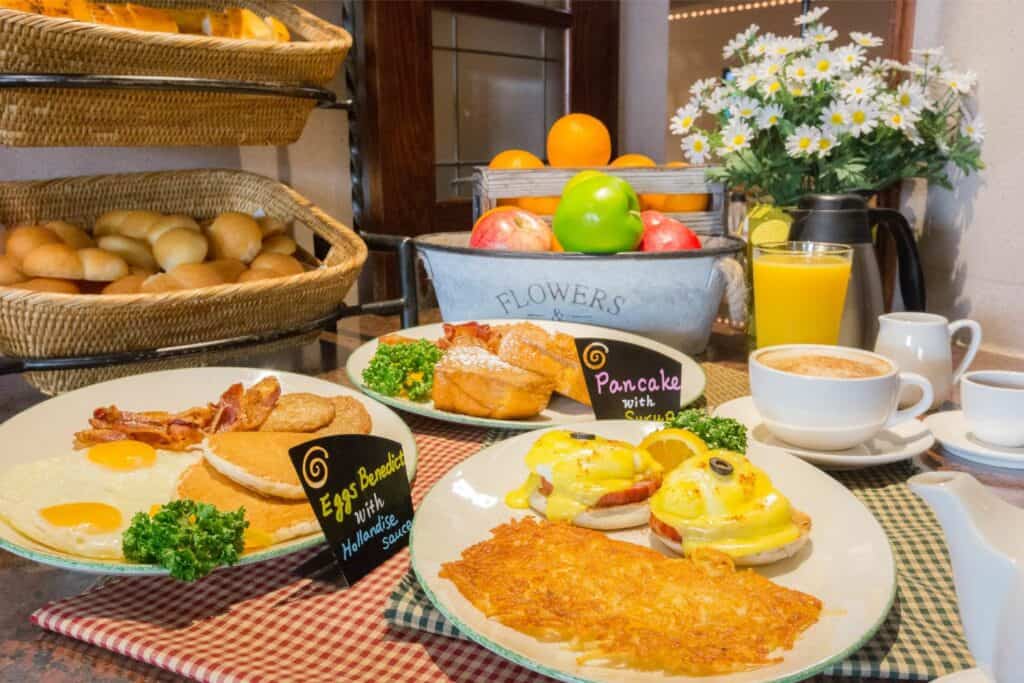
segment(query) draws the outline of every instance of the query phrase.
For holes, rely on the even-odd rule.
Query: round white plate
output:
[[[371,416],[373,424],[372,433],[402,443],[410,481],[415,477],[417,458],[416,442],[406,424],[390,409],[364,397],[354,390],[324,380],[292,373],[250,368],[208,367],[170,370],[137,375],[96,384],[52,398],[22,412],[0,425],[0,442],[3,446],[0,476],[7,467],[71,452],[74,432],[88,428],[88,420],[95,408],[115,404],[122,409],[178,411],[215,401],[232,383],[241,382],[248,386],[269,375],[279,378],[283,392],[306,392],[329,396],[346,395],[360,400]],[[0,548],[34,561],[68,570],[108,575],[166,575],[168,571],[160,566],[78,557],[44,546],[22,535],[0,518]],[[320,532],[244,554],[238,564],[246,564],[268,560],[320,544],[324,538]]]
[[[752,444],[781,449],[825,469],[844,470],[883,465],[906,460],[926,451],[934,445],[935,438],[925,424],[918,420],[910,420],[885,429],[869,440],[853,448],[837,451],[813,451],[789,444],[775,437],[763,423],[752,398],[747,396],[721,404],[714,411],[715,416],[735,418],[748,428],[748,438]]]
[[[824,602],[821,620],[805,632],[780,664],[725,677],[673,678],[658,672],[644,672],[577,664],[575,654],[556,643],[543,643],[487,618],[462,596],[454,584],[437,576],[442,564],[459,559],[466,548],[491,537],[490,530],[506,521],[533,513],[509,509],[503,502],[504,495],[527,477],[524,455],[539,435],[523,434],[485,449],[453,468],[427,494],[416,513],[411,540],[412,566],[431,601],[466,636],[509,660],[562,681],[665,683],[693,680],[709,683],[727,681],[731,683],[802,680],[849,656],[872,636],[888,614],[895,592],[895,566],[889,542],[875,518],[849,491],[825,473],[780,450],[752,446],[747,456],[770,475],[775,485],[790,498],[795,507],[811,515],[813,522],[811,542],[794,557],[757,570],[780,585],[812,594]],[[625,421],[602,421],[573,426],[583,431],[635,443],[659,427],[655,424]],[[646,528],[612,532],[614,538],[663,550],[661,544],[652,540]]]
[[[1024,447],[1012,448],[988,444],[973,436],[968,427],[963,411],[957,410],[936,413],[925,418],[924,422],[931,430],[944,449],[961,458],[996,467],[1024,469]]]
[[[362,374],[376,353],[378,342],[374,340],[361,346],[352,353],[346,365],[346,371],[352,383],[377,400],[408,412],[448,422],[484,427],[492,427],[513,430],[530,430],[594,420],[595,416],[591,408],[563,396],[553,395],[548,407],[535,417],[521,420],[507,420],[476,417],[435,409],[432,401],[417,402],[402,398],[385,396],[363,386]],[[550,332],[560,332],[576,337],[602,338],[622,341],[652,349],[680,362],[682,367],[682,382],[681,407],[690,404],[703,394],[707,379],[700,365],[683,353],[668,346],[635,334],[613,329],[575,323],[534,320],[495,319],[477,321],[482,324],[505,325],[526,322],[532,323]],[[444,337],[443,322],[401,330],[397,333],[408,338],[435,340]]]

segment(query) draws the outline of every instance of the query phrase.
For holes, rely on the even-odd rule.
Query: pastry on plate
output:
[[[448,351],[435,367],[433,394],[434,406],[438,409],[478,417],[497,419],[517,419],[535,416],[548,405],[555,382],[547,377],[511,365],[480,346],[455,346]]]
[[[551,378],[555,383],[555,392],[589,406],[591,403],[573,337],[563,333],[550,334],[539,326],[529,323],[518,323],[497,328],[498,340],[494,351],[501,359],[515,366]]]

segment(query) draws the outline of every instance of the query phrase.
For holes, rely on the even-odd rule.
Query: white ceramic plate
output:
[[[535,417],[521,420],[506,420],[474,417],[436,409],[431,401],[421,403],[402,398],[385,396],[371,390],[363,385],[362,374],[376,353],[378,342],[374,340],[361,346],[352,353],[346,365],[346,371],[352,383],[377,400],[408,412],[454,423],[515,430],[530,430],[594,420],[595,416],[591,408],[563,396],[553,395],[548,407]],[[576,337],[604,338],[623,341],[655,350],[681,363],[682,369],[682,383],[681,406],[689,405],[703,394],[707,379],[700,365],[678,350],[638,335],[608,328],[575,323],[534,320],[494,319],[477,321],[482,324],[501,325],[530,322],[550,332],[560,332]],[[444,336],[443,322],[401,330],[397,334],[416,339],[436,340]]]
[[[217,367],[180,369],[131,376],[89,386],[48,400],[22,412],[0,425],[0,442],[3,446],[0,474],[7,467],[71,452],[74,432],[88,428],[88,419],[96,407],[114,404],[123,409],[179,411],[194,406],[216,401],[224,390],[233,383],[243,382],[247,387],[270,374],[279,379],[283,392],[308,392],[327,396],[346,395],[360,400],[371,416],[373,425],[372,433],[402,443],[410,482],[415,475],[417,458],[416,442],[406,424],[390,409],[362,396],[358,392],[331,382],[297,374],[260,369]],[[49,548],[22,535],[0,518],[0,547],[28,559],[68,570],[100,574],[133,575],[165,575],[168,571],[159,566],[79,557]],[[316,533],[244,554],[238,564],[246,564],[268,560],[320,544],[323,540],[322,534]]]
[[[918,420],[910,420],[883,430],[871,439],[855,447],[839,451],[817,451],[801,448],[787,443],[774,436],[763,423],[752,398],[748,396],[719,405],[714,411],[715,416],[735,418],[748,428],[748,437],[752,444],[781,449],[825,469],[836,470],[847,470],[888,464],[909,459],[926,451],[934,445],[935,438],[926,424]]]
[[[491,529],[513,518],[533,513],[508,509],[502,500],[508,490],[520,484],[527,474],[523,456],[539,435],[524,434],[489,447],[453,468],[427,493],[416,514],[411,538],[412,566],[430,599],[463,634],[489,649],[521,665],[563,681],[666,683],[697,679],[704,682],[800,681],[849,656],[873,635],[889,611],[895,592],[895,567],[889,542],[875,518],[848,490],[826,474],[781,450],[752,446],[747,455],[766,471],[780,490],[790,498],[795,507],[809,514],[814,522],[810,543],[793,558],[757,570],[781,585],[813,594],[825,603],[820,621],[801,636],[793,650],[783,653],[783,663],[735,675],[695,679],[577,664],[573,653],[554,643],[543,643],[487,618],[462,596],[454,584],[437,576],[442,564],[459,559],[464,548],[489,538]],[[622,421],[602,421],[573,426],[583,431],[635,443],[659,426],[649,423]],[[662,549],[643,528],[611,533],[614,538]]]
[[[992,445],[979,440],[971,434],[962,410],[935,413],[924,420],[944,449],[959,457],[994,467],[1024,469],[1024,448],[1014,448]]]

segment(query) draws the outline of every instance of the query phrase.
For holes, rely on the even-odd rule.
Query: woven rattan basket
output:
[[[56,180],[0,183],[0,223],[7,225],[47,219],[62,219],[88,226],[105,210],[142,208],[206,218],[228,210],[252,213],[259,211],[308,227],[332,246],[320,268],[283,278],[156,294],[105,295],[74,295],[42,293],[0,286],[0,354],[24,358],[52,358],[157,348],[294,328],[335,311],[355,281],[366,258],[366,246],[357,235],[287,187],[271,179],[244,172],[220,169],[64,178]]]
[[[346,31],[280,0],[141,0],[155,7],[181,6],[242,7],[280,19],[292,32],[292,42],[282,43],[139,31],[0,9],[0,73],[66,74],[183,77],[297,85],[322,86],[333,78],[353,41]],[[316,101],[292,97],[216,92],[15,87],[0,90],[0,143],[13,146],[235,145],[284,145],[297,140]]]

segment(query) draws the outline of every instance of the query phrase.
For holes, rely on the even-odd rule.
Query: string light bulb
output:
[[[759,0],[754,2],[741,3],[720,7],[686,11],[673,13],[668,15],[668,21],[674,21],[711,16],[716,16],[736,12],[770,8],[796,4],[800,4],[801,0]]]

